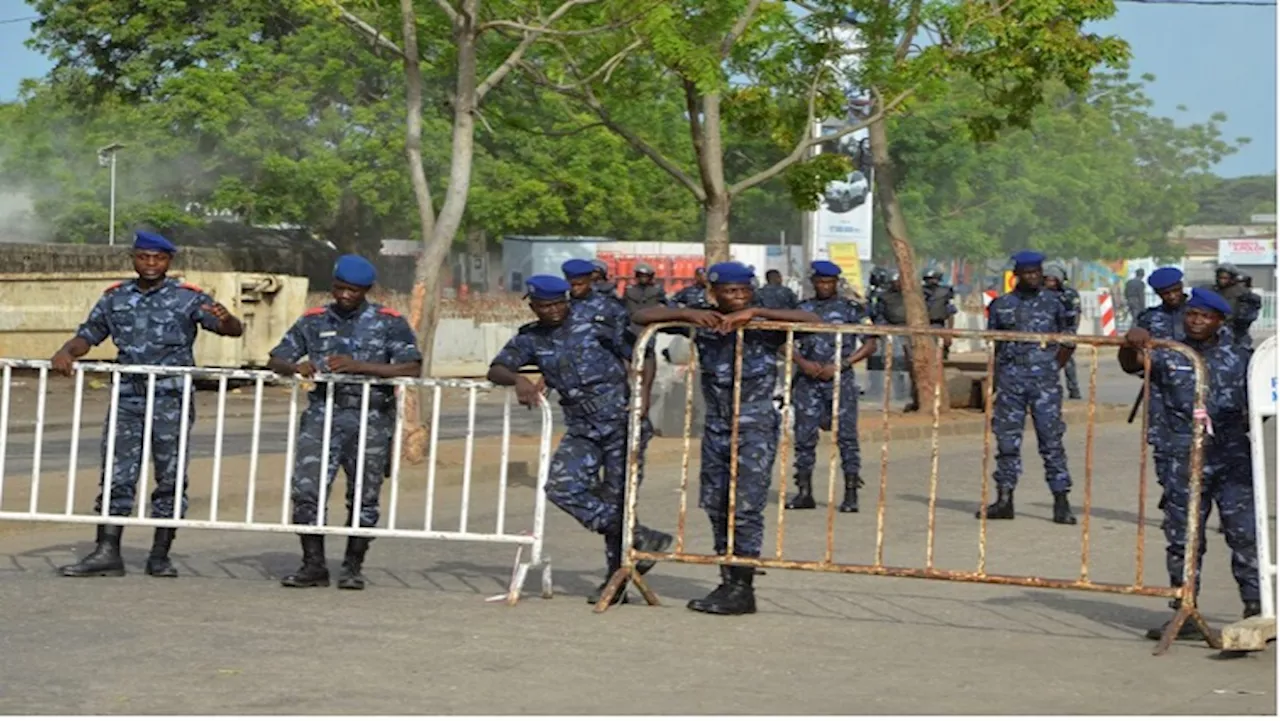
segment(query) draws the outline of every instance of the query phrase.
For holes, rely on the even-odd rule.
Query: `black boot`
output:
[[[1259,616],[1261,615],[1262,609],[1260,601],[1245,601],[1242,618],[1249,618]]]
[[[852,476],[846,476],[844,488],[845,492],[843,501],[839,507],[839,512],[850,513],[855,513],[859,512],[858,498],[858,490],[863,484],[862,479],[856,474]]]
[[[146,563],[146,572],[149,576],[170,578],[178,576],[178,572],[169,559],[169,554],[172,543],[176,535],[176,529],[168,528],[156,528],[152,547]]]
[[[632,549],[639,551],[653,553],[661,553],[669,549],[674,540],[671,535],[642,525],[637,524],[634,531]],[[657,561],[646,560],[637,562],[636,569],[639,574],[643,575],[653,568]]]
[[[756,613],[756,606],[753,588],[754,569],[750,567],[730,567],[722,572],[722,577],[727,575],[727,580],[714,590],[707,597],[690,601],[687,607],[691,610],[716,615],[740,615]]]
[[[1180,629],[1175,640],[1203,640],[1203,635],[1194,621],[1188,619]],[[1172,620],[1156,628],[1147,630],[1146,637],[1150,640],[1159,640],[1162,636],[1165,629]],[[1168,607],[1176,613],[1181,609],[1182,603],[1181,599],[1170,599]],[[1171,586],[1177,587],[1182,585],[1181,580],[1171,579]]]
[[[365,580],[361,573],[361,568],[368,549],[371,542],[371,538],[351,537],[348,540],[344,560],[337,584],[339,589],[350,590],[363,590],[365,586]]]
[[[126,572],[120,553],[120,541],[123,529],[119,526],[108,526],[98,525],[95,550],[75,564],[61,567],[59,571],[63,576],[70,577],[124,576]]]
[[[588,605],[594,605],[598,603],[606,586],[621,566],[618,562],[610,560],[608,564],[604,581],[593,592],[588,595],[587,599]],[[629,595],[627,592],[628,581],[624,580],[610,604],[610,606],[629,603]]]
[[[1015,518],[1014,507],[1013,489],[1000,488],[998,491],[998,496],[996,501],[987,507],[986,515],[988,519],[1011,519]],[[981,509],[975,513],[975,518],[981,518]]]
[[[1058,524],[1069,525],[1075,525],[1077,521],[1076,517],[1073,515],[1068,498],[1068,492],[1064,492],[1054,493],[1054,499],[1053,522]]]
[[[797,494],[785,504],[785,508],[797,510],[812,509],[816,508],[816,504],[812,494],[812,479],[811,472],[797,473],[796,478],[796,482]]]
[[[316,534],[300,535],[303,552],[302,564],[298,571],[283,578],[280,583],[286,587],[298,588],[315,587],[327,587],[330,583],[330,578],[326,563],[324,545],[324,536]]]

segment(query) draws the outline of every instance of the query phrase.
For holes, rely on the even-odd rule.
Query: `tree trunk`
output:
[[[906,223],[896,194],[894,168],[889,152],[886,121],[882,118],[870,124],[868,129],[875,174],[875,195],[878,199],[885,226],[901,277],[901,285],[906,307],[908,327],[928,327],[928,317],[920,279],[916,271],[914,253],[909,241]],[[943,414],[950,410],[945,379],[939,366],[935,342],[924,336],[917,336],[912,339],[912,373],[922,411],[932,412],[935,393],[941,395],[940,409]]]
[[[705,205],[706,224],[705,229],[704,248],[705,262],[707,266],[730,260],[729,245],[729,229],[730,199],[727,195],[709,198]]]

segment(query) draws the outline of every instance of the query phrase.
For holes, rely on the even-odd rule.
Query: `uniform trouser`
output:
[[[1065,424],[1062,418],[1062,390],[1056,374],[1022,377],[996,371],[996,394],[993,410],[992,427],[997,440],[996,469],[992,477],[999,488],[1014,490],[1022,471],[1021,451],[1027,412],[1031,413],[1048,485],[1053,493],[1069,491],[1071,484],[1063,441]]]
[[[133,512],[138,481],[141,471],[147,399],[142,395],[120,397],[117,402],[116,430],[108,507],[111,516],[127,516]],[[179,448],[181,444],[182,395],[157,393],[153,400],[151,434],[151,452],[155,470],[155,487],[151,495],[151,517],[173,517],[177,482],[179,474]],[[187,471],[191,455],[189,443],[191,429],[194,424],[194,400],[188,406],[187,447],[182,469],[183,485],[181,513],[184,518],[188,508],[189,479]],[[104,424],[101,445],[102,467],[100,477],[100,489],[95,505],[95,513],[101,512],[106,473],[108,440],[110,429],[110,410]]]
[[[1080,393],[1076,363],[1073,355],[1064,365],[1063,370],[1065,376],[1068,393],[1073,396],[1078,396]]]
[[[547,499],[579,522],[583,527],[605,536],[606,560],[612,570],[620,565],[623,517],[627,483],[628,433],[628,417],[600,420],[588,418],[569,419],[566,432],[552,458],[546,489]],[[638,484],[643,481],[643,455],[653,434],[652,424],[646,417],[642,422]]]
[[[744,403],[739,418],[737,472],[734,509],[734,554],[743,557],[759,557],[762,548],[764,528],[764,514],[775,459],[780,425],[777,413],[771,405],[748,409]],[[716,554],[725,554],[728,549],[728,523],[732,441],[731,419],[713,414],[710,408],[701,444],[700,505],[706,512],[712,527]]]
[[[1203,573],[1203,559],[1207,546],[1205,526],[1213,505],[1217,505],[1226,542],[1231,551],[1231,567],[1242,601],[1255,602],[1260,599],[1252,471],[1252,465],[1247,442],[1220,454],[1210,450],[1206,442],[1206,457],[1202,474],[1202,492],[1199,511],[1196,592],[1198,596]],[[1167,566],[1172,585],[1179,586],[1184,582],[1184,566],[1189,514],[1189,450],[1183,449],[1179,452],[1170,451],[1166,457],[1165,497],[1166,501],[1164,531],[1167,543]]]
[[[370,408],[367,416],[362,416],[358,408],[335,408],[332,415],[325,477],[326,503],[339,467],[343,469],[347,478],[346,499],[349,525],[358,486],[360,494],[359,522],[361,527],[376,527],[380,517],[380,490],[388,465],[395,422],[394,409]],[[302,414],[296,449],[296,458],[292,483],[293,523],[303,525],[324,525],[324,514],[319,507],[319,497],[324,425],[324,402],[311,404]],[[361,419],[367,419],[362,476],[357,475]]]
[[[819,430],[831,430],[834,381],[820,381],[798,374],[794,382],[793,402],[795,418],[795,469],[797,474],[812,473],[816,459],[816,449],[819,439]],[[858,410],[858,391],[852,371],[845,371],[841,377],[841,385],[838,435],[836,441],[841,457],[843,472],[846,478],[858,475],[860,471],[860,451],[857,428]]]

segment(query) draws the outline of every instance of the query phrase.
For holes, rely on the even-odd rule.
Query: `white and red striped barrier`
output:
[[[1117,336],[1116,318],[1113,299],[1108,289],[1098,289],[1097,293],[1101,328],[1101,335],[1106,336]]]

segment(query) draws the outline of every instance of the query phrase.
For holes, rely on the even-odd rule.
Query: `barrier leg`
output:
[[[1177,612],[1172,620],[1165,628],[1161,638],[1152,654],[1157,656],[1162,655],[1167,651],[1183,626],[1189,621],[1194,622],[1211,648],[1222,649],[1221,637],[1211,629],[1198,608],[1184,605]]]

